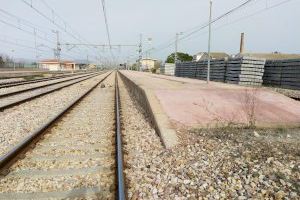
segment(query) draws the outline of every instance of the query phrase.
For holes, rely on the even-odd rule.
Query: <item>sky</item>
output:
[[[97,47],[91,46],[98,44],[108,44],[108,40],[102,7],[101,0],[0,0],[1,5],[0,12],[0,53],[11,57],[38,60],[53,58],[57,40],[55,31],[59,30],[59,39],[62,50],[61,59],[84,60],[97,63],[105,63],[114,60],[119,63],[136,61],[138,57],[138,46],[122,47]],[[180,39],[178,43],[178,51],[193,54],[207,51],[208,41],[208,27],[200,28],[208,22],[209,10],[209,0],[106,0],[105,2],[109,31],[112,45],[138,45],[142,33],[144,57],[148,57],[165,60],[168,55],[174,51],[176,33],[183,33],[178,37],[182,38],[194,31],[196,32],[186,39]],[[256,0],[244,7],[212,24],[212,37],[211,50],[215,52],[225,52],[229,54],[235,54],[239,52],[240,33],[245,32],[245,51],[250,52],[265,52],[300,53],[300,0]],[[214,19],[245,2],[247,0],[213,0],[212,17]],[[69,43],[78,45],[65,45]],[[91,44],[86,46],[81,44]]]

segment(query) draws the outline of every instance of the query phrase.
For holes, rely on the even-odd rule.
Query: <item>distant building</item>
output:
[[[263,58],[267,60],[274,60],[291,59],[300,59],[300,54],[285,54],[278,52],[275,52],[271,53],[240,53],[234,56],[237,57],[246,56],[258,58]]]
[[[48,59],[50,60],[45,60],[38,62],[40,70],[41,69],[45,69],[51,71],[60,71],[71,70],[75,70],[76,68],[76,63],[72,61],[68,61],[60,60],[60,61],[56,59]]]
[[[160,64],[158,60],[154,59],[146,58],[141,60],[142,71],[152,71],[150,70],[156,67],[159,68]]]
[[[160,73],[166,75],[174,76],[175,74],[175,64],[173,63],[163,63],[160,68]]]
[[[212,52],[211,51],[210,56],[212,60],[219,59],[228,58],[229,56],[229,55],[223,52]],[[206,60],[208,59],[208,53],[206,52],[201,52],[197,53],[197,54],[193,56],[193,61],[197,61]]]

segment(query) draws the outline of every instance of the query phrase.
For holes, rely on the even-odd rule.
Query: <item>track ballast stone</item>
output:
[[[51,199],[114,199],[115,191],[115,159],[114,155],[115,151],[114,142],[114,96],[115,92],[114,87],[110,87],[102,88],[99,86],[69,112],[52,128],[46,133],[42,140],[39,141],[33,149],[28,151],[23,160],[17,161],[10,169],[10,173],[6,176],[0,179],[0,199],[38,199],[42,198]],[[114,73],[105,82],[106,85],[114,86]]]
[[[142,109],[129,96],[122,83],[120,89],[121,95],[123,131],[123,138],[125,145],[125,173],[127,181],[129,199],[245,199],[298,199],[300,194],[299,189],[300,172],[299,143],[300,133],[299,129],[292,130],[290,134],[277,134],[277,130],[261,130],[229,129],[177,131],[181,144],[172,150],[165,150],[162,146],[159,138],[149,123],[149,119],[144,117]]]
[[[103,79],[107,73],[106,74],[100,75],[91,79],[89,79],[74,85],[52,93],[46,95],[6,110],[0,113],[0,119],[1,117],[0,126],[1,127],[0,134],[0,155],[4,154],[8,151],[22,139],[27,136],[38,128],[58,113],[65,107],[99,81]]]

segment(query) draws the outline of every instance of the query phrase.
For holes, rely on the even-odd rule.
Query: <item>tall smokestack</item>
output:
[[[241,54],[244,53],[244,33],[241,33],[240,47],[240,52]]]

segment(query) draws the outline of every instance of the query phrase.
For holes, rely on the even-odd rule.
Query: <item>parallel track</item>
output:
[[[89,73],[80,73],[70,74],[55,76],[54,77],[42,78],[30,80],[24,80],[11,82],[5,83],[0,83],[0,89],[23,85],[35,83],[47,81],[59,79],[69,77],[81,75],[87,74],[91,74],[91,72]]]
[[[53,83],[45,84],[44,85],[36,86],[28,88],[15,91],[11,92],[3,93],[5,94],[0,94],[0,98],[11,96],[18,94],[24,93],[25,92],[32,91],[34,90],[43,88],[58,84],[63,83],[77,79],[90,76],[94,74],[97,74],[98,73],[93,73],[93,74],[83,75],[84,76],[75,77],[70,79],[58,81]]]
[[[9,168],[21,158],[23,158],[28,150],[34,148],[35,144],[42,141],[44,134],[58,123],[62,119],[74,108],[86,97],[96,88],[112,74],[110,73],[105,77],[93,86],[86,92],[71,103],[67,106],[59,113],[35,131],[22,141],[6,154],[0,157],[0,173],[3,176],[9,175]],[[115,195],[117,199],[123,200],[126,199],[125,190],[125,183],[123,173],[123,164],[122,141],[121,137],[120,104],[120,100],[118,82],[118,78],[116,74],[115,81],[115,123],[116,145],[115,149],[116,153],[116,174],[117,178],[116,180],[117,190]],[[1,198],[1,192],[0,194],[0,200]]]
[[[65,82],[72,82],[71,83],[52,89],[49,90],[44,92],[29,96],[29,97],[16,100],[17,101],[10,102],[4,105],[1,105],[0,107],[0,111],[5,111],[3,110],[8,109],[26,102],[34,99],[62,89],[76,84],[84,81],[95,77],[99,75],[101,75],[101,73],[97,73],[95,74],[89,75],[73,79],[65,81],[61,81],[60,83],[46,85],[49,86],[47,87]],[[26,89],[26,91],[23,90],[18,92],[19,91],[13,92],[9,95],[4,95],[5,97],[10,96],[16,95],[29,91],[37,90],[35,89]],[[73,81],[77,79],[80,79],[77,81],[73,82],[70,81]],[[36,88],[39,89],[41,88]],[[0,97],[1,99],[1,94]]]

